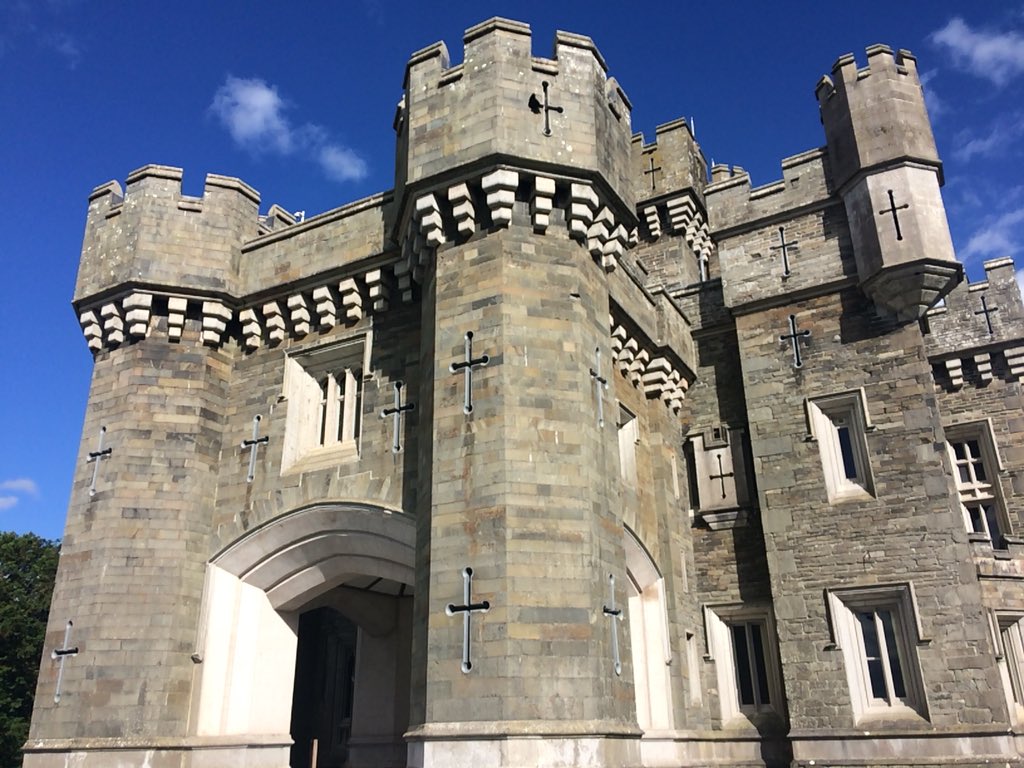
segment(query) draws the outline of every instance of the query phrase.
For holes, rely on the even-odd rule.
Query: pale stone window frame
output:
[[[1006,539],[1013,534],[1003,497],[999,478],[1006,471],[995,440],[991,418],[970,421],[944,426],[946,448],[950,460],[964,523],[970,539],[974,541],[989,542],[994,550],[1005,550]],[[994,540],[983,507],[986,503],[990,503],[994,509],[1000,541]],[[979,450],[979,456],[968,455],[963,459],[957,458],[955,445],[963,445],[968,452],[970,442],[977,443]],[[975,464],[980,462],[985,475],[985,481],[977,480]],[[974,506],[981,508],[976,520],[972,516],[970,508]],[[969,479],[964,481],[961,476],[961,466],[968,472]]]
[[[638,487],[636,448],[640,441],[639,420],[638,415],[618,401],[617,405],[618,409],[616,422],[620,462],[620,476],[627,487],[634,488]]]
[[[1012,722],[1017,725],[1024,724],[1024,612],[1016,611],[994,610],[989,613],[993,640],[996,651],[996,657]]]
[[[733,603],[729,604],[707,604],[703,606],[706,651],[705,660],[715,662],[720,714],[724,728],[756,726],[766,719],[782,719],[785,715],[775,622],[771,606],[766,604]],[[760,628],[765,676],[769,701],[757,703],[749,705],[741,704],[739,672],[735,655],[732,627],[756,625]],[[752,670],[751,683],[753,690],[757,691],[756,670]],[[745,638],[751,635],[745,631]]]
[[[805,399],[805,413],[807,425],[807,441],[818,443],[829,503],[851,500],[866,500],[874,497],[874,487],[866,435],[875,429],[870,417],[865,390],[861,388],[824,396]],[[842,434],[844,428],[848,437],[849,456],[844,456]],[[848,457],[854,468],[852,478],[847,468]]]
[[[285,474],[329,468],[343,462],[357,460],[359,456],[363,417],[364,380],[370,376],[371,333],[367,332],[331,343],[294,351],[286,355],[282,398],[288,402],[281,472]]]
[[[898,583],[826,590],[826,601],[833,649],[842,652],[855,722],[859,724],[874,719],[928,719],[928,707],[918,652],[918,647],[926,647],[930,642],[923,634],[913,582]],[[863,632],[857,613],[868,613],[873,616],[886,694],[882,697],[874,696]],[[887,654],[889,641],[882,630],[881,612],[888,612],[891,618],[893,640],[902,678],[903,696],[896,696],[891,662]]]
[[[692,706],[699,706],[702,702],[701,657],[697,646],[698,642],[696,632],[686,631],[685,638],[689,684],[689,701]]]

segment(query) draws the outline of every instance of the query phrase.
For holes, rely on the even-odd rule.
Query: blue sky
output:
[[[947,182],[943,190],[957,252],[975,280],[985,259],[1019,254],[1024,238],[1024,3],[872,2],[848,4],[737,2],[644,4],[599,2],[346,2],[274,3],[194,0],[118,3],[107,0],[0,0],[0,210],[5,211],[0,257],[4,278],[0,286],[0,530],[32,531],[49,538],[61,537],[93,361],[70,306],[89,190],[149,162],[185,167],[185,193],[199,195],[206,172],[238,176],[261,191],[264,211],[273,203],[312,215],[393,186],[393,118],[408,54],[442,38],[458,63],[463,29],[498,14],[531,24],[536,55],[550,56],[556,28],[592,36],[634,105],[633,128],[653,139],[655,125],[683,116],[695,119],[697,138],[709,159],[744,166],[758,186],[781,177],[780,159],[824,143],[813,88],[839,55],[853,51],[863,65],[865,46],[878,42],[912,50],[919,59]]]

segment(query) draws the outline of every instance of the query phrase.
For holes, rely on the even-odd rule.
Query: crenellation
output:
[[[718,165],[712,175],[712,183],[705,188],[705,196],[712,233],[729,232],[736,228],[757,226],[762,220],[785,216],[792,211],[816,205],[836,205],[828,175],[827,152],[822,148],[807,151],[784,159],[781,164],[782,179],[757,187],[752,187],[749,174],[741,167]]]

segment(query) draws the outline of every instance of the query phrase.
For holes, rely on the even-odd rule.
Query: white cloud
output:
[[[367,166],[364,160],[351,150],[334,144],[329,144],[320,149],[318,160],[328,177],[341,182],[360,179],[365,177],[367,173]]]
[[[1022,206],[982,221],[981,225],[970,238],[962,253],[965,261],[973,259],[1007,256],[1011,256],[1020,250],[1020,244],[1024,239],[1024,206]]]
[[[0,496],[0,510],[8,509],[14,507],[18,502],[18,498],[14,496]]]
[[[10,491],[23,493],[34,496],[38,496],[39,490],[35,481],[29,478],[17,478],[9,480],[0,481],[0,491]]]
[[[1024,37],[1014,31],[1003,32],[986,30],[973,30],[961,17],[954,17],[942,28],[931,34],[931,41],[949,50],[952,55],[954,65],[979,77],[989,80],[997,85],[1004,85],[1013,77],[1024,72]]]
[[[215,94],[211,109],[231,135],[233,140],[242,147],[251,150],[270,149],[285,154],[292,152],[292,131],[284,115],[285,105],[275,89],[260,79],[245,79],[230,76]]]
[[[294,126],[286,115],[288,104],[280,95],[276,87],[258,78],[246,79],[229,76],[215,94],[210,110],[227,130],[237,145],[250,152],[286,155],[300,154],[317,163],[329,178],[340,182],[363,179],[368,173],[367,164],[354,150],[328,140],[328,133],[323,127],[310,123]]]

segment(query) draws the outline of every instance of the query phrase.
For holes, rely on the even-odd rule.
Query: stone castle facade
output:
[[[181,169],[150,165],[92,191],[74,303],[95,364],[25,764],[29,768],[116,766],[655,766],[1024,765],[1024,402],[1024,312],[1010,259],[986,262],[986,281],[968,284],[954,254],[939,190],[943,180],[912,54],[873,45],[865,67],[843,55],[816,87],[827,144],[782,161],[782,180],[756,189],[740,167],[708,166],[685,120],[660,126],[652,142],[630,130],[630,102],[590,38],[558,32],[553,59],[533,57],[528,26],[497,18],[466,31],[463,63],[451,66],[443,42],[412,55],[394,125],[397,144],[395,188],[300,222],[276,204],[261,216],[259,194],[239,179],[208,175],[202,198],[181,195]]]

